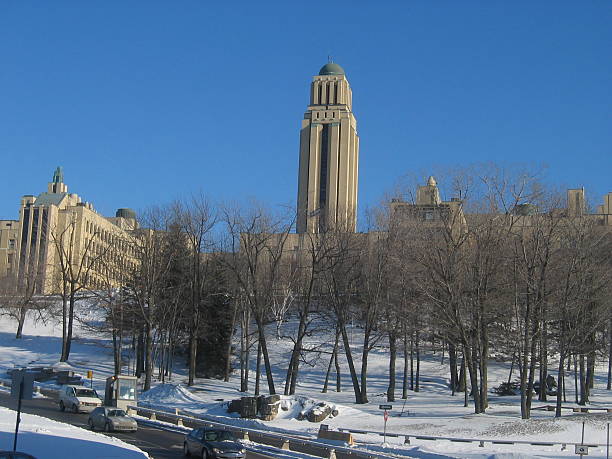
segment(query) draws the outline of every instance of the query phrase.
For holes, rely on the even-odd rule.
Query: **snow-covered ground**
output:
[[[118,439],[95,433],[66,424],[50,420],[46,418],[22,413],[19,430],[17,450],[28,453],[42,459],[64,459],[68,456],[76,458],[103,458],[132,459],[144,459],[150,457],[136,447],[128,444]],[[13,446],[16,412],[0,406],[0,450],[12,450]]]
[[[530,420],[521,420],[518,397],[499,397],[491,394],[487,414],[473,415],[473,406],[463,407],[463,394],[451,397],[447,383],[448,360],[441,362],[441,356],[426,354],[421,366],[421,389],[420,393],[410,392],[407,400],[400,400],[402,380],[398,381],[397,398],[387,425],[387,432],[412,435],[425,435],[496,440],[512,440],[564,442],[580,442],[582,425],[585,421],[585,443],[606,443],[606,424],[612,422],[612,414],[574,414],[569,410],[558,420],[551,412],[535,410]],[[343,361],[342,392],[320,393],[326,364],[325,359],[302,366],[296,397],[284,397],[279,417],[275,421],[243,420],[225,411],[227,401],[240,397],[238,375],[234,376],[230,382],[202,379],[192,388],[186,389],[184,368],[177,367],[170,386],[157,384],[149,393],[142,395],[140,400],[150,406],[176,408],[242,426],[256,426],[263,429],[315,435],[320,425],[297,420],[297,413],[316,402],[325,401],[336,406],[339,415],[324,422],[332,428],[348,428],[383,432],[383,416],[377,405],[386,403],[388,360],[384,348],[372,351],[369,363],[368,394],[370,403],[356,406],[346,366]],[[382,437],[375,435],[356,435],[357,440],[367,442],[373,451],[392,451],[399,455],[422,458],[550,458],[575,456],[572,446],[563,451],[559,446],[503,445],[487,443],[482,448],[476,443],[457,443],[411,439],[411,445],[403,445],[404,437],[387,437],[388,448],[382,448]],[[61,344],[61,328],[52,322],[34,324],[30,319],[24,330],[26,337],[21,340],[14,340],[14,324],[4,317],[0,321],[0,373],[16,365],[49,365],[57,362]],[[98,336],[90,331],[82,329],[77,331],[70,364],[83,375],[88,370],[94,370],[94,387],[103,392],[104,379],[112,373],[111,345],[108,337]],[[278,340],[271,336],[268,344],[276,371],[274,375],[277,391],[281,393],[290,340]],[[591,406],[612,407],[612,393],[605,390],[605,369],[603,366],[595,381]],[[489,388],[508,379],[509,364],[490,362]],[[333,337],[320,334],[311,338],[313,345],[332,341]],[[606,458],[605,447],[590,450],[590,457]],[[568,379],[567,405],[571,405],[574,396]],[[358,345],[358,331],[354,330],[354,340]],[[401,359],[398,359],[398,373],[401,373]],[[262,391],[268,386],[262,378]],[[534,400],[535,408],[542,404]]]

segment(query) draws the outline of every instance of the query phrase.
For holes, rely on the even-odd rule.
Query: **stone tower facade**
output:
[[[330,62],[322,67],[318,75],[314,77],[311,85],[310,102],[302,122],[300,138],[300,146],[297,229],[297,233],[317,233],[329,227],[338,227],[344,230],[354,232],[356,228],[359,142],[355,117],[352,111],[352,92],[344,71],[339,65]]]

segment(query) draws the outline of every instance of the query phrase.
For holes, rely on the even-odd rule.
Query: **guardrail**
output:
[[[584,413],[599,411],[608,413],[612,413],[612,408],[608,407],[590,406],[561,406],[561,410],[572,410],[573,412]],[[533,407],[532,410],[555,411],[556,409],[556,405],[545,405],[537,407]]]
[[[432,441],[443,440],[460,443],[478,443],[478,447],[485,447],[486,443],[491,444],[510,445],[519,444],[537,446],[560,446],[562,451],[567,449],[568,446],[583,446],[591,448],[606,447],[607,443],[592,443],[570,442],[548,442],[538,441],[516,440],[481,438],[466,438],[422,435],[416,434],[389,432],[372,431],[338,427],[338,431],[347,432],[354,434],[372,434],[389,437],[396,437],[394,438],[405,437],[404,444],[411,444],[411,439],[416,440],[425,440]]]
[[[378,453],[374,454],[358,449],[328,444],[323,442],[298,438],[250,428],[246,428],[224,423],[182,414],[176,409],[174,413],[168,411],[137,406],[128,406],[128,411],[143,414],[151,420],[170,422],[180,427],[215,427],[230,430],[240,438],[286,450],[326,458],[349,459],[358,458],[369,459],[393,457]]]

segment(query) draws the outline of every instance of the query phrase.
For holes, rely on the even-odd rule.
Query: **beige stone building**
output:
[[[352,111],[352,92],[344,71],[339,65],[331,62],[322,67],[318,75],[313,77],[310,94],[310,103],[304,115],[300,136],[300,155],[299,164],[297,233],[317,232],[325,228],[340,224],[350,231],[355,231],[357,204],[359,142],[355,117]]]
[[[414,202],[408,202],[398,199],[393,199],[390,204],[391,216],[399,221],[404,220],[410,220],[427,224],[437,225],[441,222],[446,222],[458,231],[462,231],[467,225],[463,209],[463,202],[458,198],[453,198],[449,201],[442,201],[438,185],[434,177],[430,176],[426,184],[422,186],[418,186],[416,192],[416,198]]]
[[[19,212],[19,220],[0,221],[0,277],[11,276],[18,285],[31,284],[37,293],[48,294],[61,292],[62,264],[67,267],[69,262],[74,274],[79,276],[79,282],[91,289],[102,288],[110,283],[119,284],[123,270],[135,266],[134,247],[131,232],[137,228],[136,214],[129,209],[119,209],[115,217],[107,218],[97,213],[91,203],[83,202],[77,194],[69,193],[63,177],[63,171],[58,166],[46,191],[37,196],[29,195],[22,196]]]

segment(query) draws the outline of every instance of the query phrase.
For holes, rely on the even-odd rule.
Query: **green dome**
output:
[[[331,62],[326,64],[320,69],[319,75],[344,75],[345,73],[342,67],[335,63]]]

